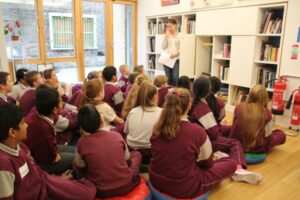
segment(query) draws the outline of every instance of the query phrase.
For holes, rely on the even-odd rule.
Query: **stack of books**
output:
[[[275,12],[270,11],[266,11],[263,20],[263,22],[260,29],[260,33],[271,34],[280,34],[282,29],[282,18],[280,17],[276,17],[274,13]]]
[[[261,60],[264,61],[277,62],[277,60],[279,48],[275,47],[268,43],[264,43],[262,44],[261,55]]]
[[[231,47],[230,49],[231,45],[228,43],[224,43],[223,51],[224,49],[223,53],[223,57],[226,58],[230,58],[230,53]]]
[[[219,94],[217,94],[219,98],[220,98],[225,102],[229,101],[228,100],[228,84],[227,87],[223,85],[222,85],[219,92],[217,93]]]
[[[149,69],[151,69],[155,70],[156,68],[156,56],[155,55],[151,55],[150,54],[148,63]]]
[[[148,23],[148,27],[149,35],[155,35],[156,33],[156,22],[150,21]]]
[[[257,84],[264,85],[267,89],[272,90],[274,88],[274,84],[276,76],[276,73],[272,68],[264,67],[263,66],[258,68],[258,75]]]
[[[155,37],[151,37],[149,43],[150,41],[150,52],[155,52]]]
[[[248,89],[239,87],[235,88],[234,89],[233,96],[232,98],[232,102],[235,104],[233,105],[237,105],[238,104],[246,101],[248,97]]]
[[[159,22],[158,25],[158,34],[165,34],[167,26],[167,23],[163,22]]]
[[[219,78],[223,81],[228,81],[229,70],[229,68],[230,70],[229,65],[219,65]]]
[[[188,20],[187,23],[187,28],[186,33],[189,34],[195,34],[195,29],[196,21],[194,20]]]

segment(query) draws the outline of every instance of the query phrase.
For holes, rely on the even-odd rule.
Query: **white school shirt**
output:
[[[25,92],[26,90],[27,92],[28,87],[22,84],[23,83],[18,83],[18,84],[13,86],[12,90],[8,95],[18,101],[19,101],[22,96]]]
[[[172,35],[165,35],[162,46],[162,48],[166,53],[171,54],[175,54],[180,52],[180,33],[177,33],[177,36],[173,37]],[[178,59],[180,58],[178,57],[177,57]]]
[[[127,135],[127,143],[131,148],[136,149],[147,149],[151,148],[150,138],[153,132],[153,128],[156,123],[159,119],[162,109],[158,107],[146,107],[144,111],[141,106],[140,106],[131,110],[127,118],[125,125],[124,131]]]
[[[117,116],[115,112],[111,106],[105,102],[102,102],[102,103],[95,106],[97,110],[100,114],[101,118],[103,121],[103,128],[101,129],[108,131],[110,130],[110,123],[114,121],[116,117]]]

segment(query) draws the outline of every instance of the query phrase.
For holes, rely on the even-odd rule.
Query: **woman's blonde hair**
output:
[[[83,90],[84,92],[81,103],[81,107],[82,106],[88,103],[95,105],[102,103],[102,100],[97,98],[99,95],[100,91],[103,91],[103,85],[101,81],[97,78],[94,79],[90,80],[89,80],[85,82]]]
[[[121,114],[123,119],[126,119],[128,115],[131,110],[135,105],[136,99],[138,92],[140,86],[143,81],[150,81],[148,77],[149,76],[143,75],[141,74],[136,77],[135,82],[132,86],[125,100],[122,110],[122,114]]]
[[[153,107],[157,106],[157,102],[154,102],[153,99],[154,96],[157,95],[157,88],[149,81],[143,81],[140,86],[137,95],[135,104],[134,108],[135,107],[141,106],[144,111],[145,109],[145,107]]]
[[[168,77],[164,75],[159,75],[155,77],[154,82],[153,82],[155,86],[159,88],[160,86],[161,88],[164,84],[168,83]]]
[[[160,117],[157,123],[154,128],[154,133],[166,139],[171,140],[177,137],[178,132],[180,128],[180,124],[182,115],[187,112],[189,103],[191,102],[191,96],[190,92],[186,89],[182,88],[178,88],[178,89],[171,90],[167,95],[165,101],[163,109]]]
[[[266,114],[266,110],[268,102],[268,94],[265,87],[261,85],[257,85],[251,89],[247,101],[244,105],[243,110],[241,117],[239,125],[238,123],[239,128],[237,127],[238,130],[244,130],[238,133],[234,133],[234,138],[240,140],[244,146],[244,151],[249,151],[258,143],[257,145],[262,145],[263,140],[258,138],[257,138],[260,131],[264,129]]]

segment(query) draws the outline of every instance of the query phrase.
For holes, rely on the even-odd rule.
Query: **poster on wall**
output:
[[[179,4],[179,0],[161,0],[161,5],[164,6],[170,5]]]

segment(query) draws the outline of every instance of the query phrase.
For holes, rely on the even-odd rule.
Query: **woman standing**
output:
[[[165,65],[164,66],[165,73],[168,78],[168,84],[171,85],[175,86],[179,76],[179,67],[180,43],[180,39],[179,34],[177,30],[177,24],[176,20],[172,19],[168,19],[167,25],[167,29],[162,46],[163,51],[164,51],[168,54],[170,54],[170,58],[175,58],[177,59],[175,64],[173,68],[170,67]]]

